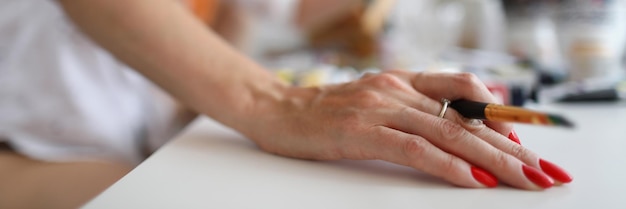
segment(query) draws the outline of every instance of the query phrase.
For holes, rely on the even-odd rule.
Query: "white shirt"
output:
[[[35,159],[51,161],[104,160],[138,164],[144,157],[144,150],[154,150],[165,142],[175,131],[172,124],[175,113],[173,100],[156,88],[147,80],[129,68],[90,40],[73,25],[56,2],[51,0],[0,0],[0,140],[7,141],[20,153]]]

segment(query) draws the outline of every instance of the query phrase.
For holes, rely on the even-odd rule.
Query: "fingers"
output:
[[[412,82],[414,88],[418,91],[432,98],[445,98],[452,101],[458,99],[468,99],[478,101],[493,103],[499,103],[483,83],[474,74],[468,73],[420,73],[415,76]],[[508,136],[513,128],[511,124],[486,121],[485,123],[490,127],[503,135]]]
[[[452,99],[463,98],[491,102],[491,94],[475,80],[470,82],[472,87],[463,88],[460,86],[450,87],[459,91],[449,91],[441,84],[445,81],[452,82],[456,79],[443,74],[438,75],[445,78],[433,83],[424,83],[439,91],[425,89],[421,91],[415,86],[421,86],[415,83],[426,76],[392,72],[388,73],[364,75],[359,81],[367,88],[383,95],[380,99],[386,104],[394,107],[375,107],[376,118],[383,121],[374,127],[383,129],[375,131],[374,135],[367,134],[369,145],[353,146],[349,152],[362,154],[351,156],[371,157],[413,167],[444,179],[457,185],[469,187],[479,187],[495,185],[495,177],[506,183],[519,188],[537,190],[552,187],[554,180],[565,182],[571,181],[571,177],[559,167],[547,161],[541,159],[535,154],[520,146],[517,138],[509,124],[493,123],[484,124],[477,120],[469,120],[462,117],[453,109],[448,109],[443,119],[436,116],[441,110],[443,104],[435,98],[447,98]],[[383,108],[390,111],[381,111]]]
[[[410,108],[405,108],[402,112],[398,112],[390,123],[393,128],[409,133],[421,136],[426,139],[433,145],[446,152],[465,160],[470,163],[489,171],[499,179],[510,185],[520,188],[532,190],[537,190],[551,187],[554,183],[552,179],[532,165],[537,165],[531,162],[538,157],[524,148],[517,148],[513,146],[521,147],[493,131],[488,132],[489,128],[479,124],[474,127],[463,127],[469,125],[464,125]],[[477,136],[466,129],[476,130]],[[482,140],[487,137],[490,141]],[[492,145],[493,142],[497,147]],[[528,166],[525,161],[529,162]]]
[[[458,186],[475,188],[486,187],[495,187],[498,183],[496,178],[488,172],[478,167],[474,166],[459,158],[443,151],[421,137],[409,134],[383,126],[375,126],[372,133],[377,133],[367,136],[371,138],[365,141],[371,144],[362,152],[375,153],[375,158],[402,165],[408,166],[427,173],[441,178]]]
[[[536,154],[524,147],[514,143],[510,143],[502,136],[489,129],[467,129],[473,134],[482,139],[496,148],[515,157],[523,162],[528,165],[540,170],[555,180],[557,184],[568,183],[573,180],[571,176],[563,169],[551,162],[541,158]]]
[[[412,84],[413,88],[417,91],[439,102],[443,97],[452,101],[460,98],[485,102],[494,103],[498,102],[483,83],[474,74],[468,73],[454,73],[434,72],[412,73],[405,71],[390,71],[388,72],[403,78]],[[503,135],[507,136],[511,133],[512,125],[507,123],[501,123],[497,122],[485,121],[485,124]]]
[[[471,99],[486,102],[498,102],[486,87],[474,74],[468,73],[440,73],[426,72],[422,73],[416,74],[412,82],[414,88],[418,91],[432,98],[446,98],[451,100],[462,99],[460,98]]]
[[[421,73],[416,76],[412,83],[416,90],[432,98],[447,98],[452,100],[462,98],[494,103],[497,102],[491,93],[490,94],[485,85],[473,74],[465,73]],[[487,126],[507,137],[507,139],[499,135],[493,134],[491,129],[466,129],[469,130],[482,130],[480,131],[473,131],[476,136],[486,141],[498,149],[514,156],[529,165],[542,170],[558,182],[567,183],[572,181],[571,176],[561,168],[548,161],[542,159],[525,148],[521,147],[519,139],[510,124],[486,121]],[[518,144],[508,143],[508,139]]]

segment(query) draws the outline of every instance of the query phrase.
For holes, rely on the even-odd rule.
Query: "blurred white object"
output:
[[[624,46],[626,43],[626,8],[624,0],[603,1],[575,0],[561,2],[557,11],[558,36],[566,64],[569,70],[569,81],[580,81],[588,79],[600,79],[609,82],[615,82],[622,79],[624,75],[623,65],[621,59],[624,54]]]
[[[297,28],[293,22],[293,20],[298,4],[299,0],[235,0],[237,5],[247,12],[245,17],[248,22],[248,32],[242,51],[260,62],[264,62],[264,54],[269,51],[291,49],[304,45],[305,41],[302,33]]]
[[[472,48],[489,51],[503,51],[504,47],[505,17],[501,2],[498,0],[457,0],[457,2],[462,2],[465,12],[465,16],[463,19],[464,30],[463,30],[461,46],[469,48]]]
[[[385,42],[385,68],[405,69],[416,70],[422,70],[435,63],[442,52],[447,49],[455,45],[459,38],[461,21],[464,15],[463,6],[461,2],[452,0],[425,0],[421,1],[403,0],[398,1],[390,19],[392,26],[388,32]]]
[[[565,76],[560,49],[558,44],[553,17],[554,13],[554,3],[537,0],[533,1],[509,2],[506,10],[507,14],[507,51],[517,57],[535,62],[541,71],[550,75],[556,76],[560,78]]]
[[[322,64],[306,69],[285,68],[275,69],[273,71],[278,78],[291,85],[306,87],[318,86],[325,85],[343,83],[351,81],[358,78],[361,74],[353,68],[348,67],[340,68],[333,65]],[[369,72],[373,72],[375,71],[367,70]],[[380,72],[380,70],[376,70],[375,72]]]

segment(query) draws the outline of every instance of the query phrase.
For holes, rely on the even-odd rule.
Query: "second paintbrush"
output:
[[[540,112],[519,107],[488,103],[479,102],[462,99],[453,101],[448,105],[466,118],[478,119],[482,119],[490,121],[504,122],[525,123],[538,125],[559,126],[567,127],[569,128],[574,127],[574,124],[562,116],[548,113]]]

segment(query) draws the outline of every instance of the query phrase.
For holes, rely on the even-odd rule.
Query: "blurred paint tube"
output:
[[[598,79],[593,80],[589,80],[573,82],[568,82],[549,87],[545,87],[539,90],[538,95],[538,99],[540,103],[567,102],[584,102],[607,101],[618,101],[626,98],[626,81],[621,81],[612,83],[608,83],[604,80]]]

